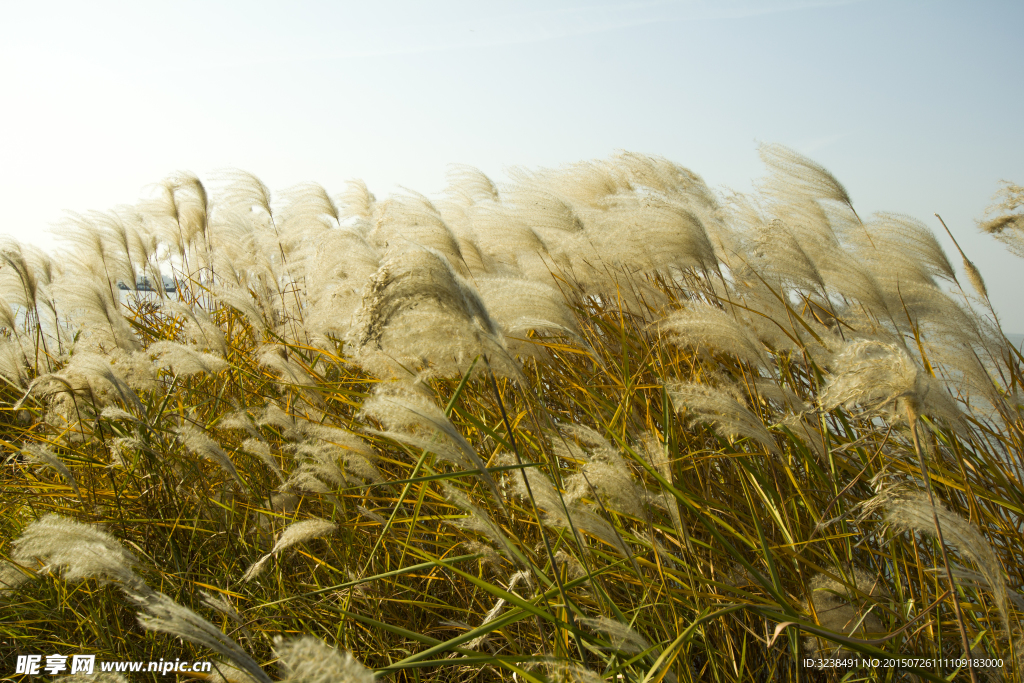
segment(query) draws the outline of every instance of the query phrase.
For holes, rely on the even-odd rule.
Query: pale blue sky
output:
[[[101,210],[137,200],[147,185],[186,168],[202,175],[230,166],[255,172],[274,190],[313,179],[334,192],[348,179],[362,177],[379,197],[402,185],[430,194],[441,190],[448,163],[471,163],[500,181],[507,166],[551,166],[600,156],[621,148],[665,156],[700,173],[711,186],[746,190],[762,172],[756,142],[780,142],[824,164],[846,185],[861,216],[884,210],[907,213],[938,229],[933,213],[940,212],[983,273],[1008,330],[1024,333],[1024,265],[974,228],[1002,178],[1024,183],[1024,39],[1024,2],[972,2],[787,0],[676,2],[247,2],[95,2],[5,3],[0,11],[0,191],[4,215],[1,231],[37,243],[65,210]]]

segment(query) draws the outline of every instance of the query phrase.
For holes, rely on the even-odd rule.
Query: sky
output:
[[[207,1],[91,2],[4,3],[0,11],[0,232],[52,249],[51,229],[70,211],[104,210],[137,201],[151,184],[184,169],[206,178],[219,169],[240,168],[257,174],[273,191],[314,180],[334,192],[360,177],[379,198],[406,186],[431,196],[443,188],[449,163],[475,165],[500,183],[509,167],[552,167],[626,150],[663,156],[700,174],[712,188],[748,191],[764,170],[757,153],[758,143],[782,143],[823,164],[845,185],[861,217],[883,210],[911,215],[937,231],[954,264],[960,261],[933,214],[939,212],[981,272],[1007,331],[1024,333],[1024,264],[975,227],[1002,179],[1024,184],[1024,54],[1020,37],[1024,8],[1020,1],[806,0],[419,2],[394,0],[313,2]]]

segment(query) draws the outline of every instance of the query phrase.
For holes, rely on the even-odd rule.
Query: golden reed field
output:
[[[962,251],[952,261],[923,222],[902,214],[858,215],[845,188],[824,168],[779,145],[760,148],[767,171],[753,195],[715,193],[693,172],[664,159],[627,153],[557,169],[515,170],[502,186],[471,167],[455,167],[447,190],[433,199],[410,191],[379,200],[359,181],[334,194],[310,184],[273,195],[256,177],[233,171],[205,184],[189,173],[168,178],[137,205],[68,219],[55,255],[9,241],[0,246],[0,367],[4,458],[0,536],[0,667],[5,681],[50,680],[16,670],[32,656],[91,654],[99,661],[210,660],[211,672],[62,674],[70,681],[187,680],[258,682],[482,681],[557,682],[1020,680],[1024,671],[1023,358],[1003,334],[978,269]],[[1024,258],[1024,189],[1006,182],[980,226]]]

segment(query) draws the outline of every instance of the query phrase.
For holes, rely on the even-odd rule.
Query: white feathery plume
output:
[[[607,207],[613,196],[637,191],[622,169],[607,161],[595,160],[572,163],[560,169],[541,170],[533,173],[519,171],[514,175],[524,180],[526,184],[546,188],[568,199],[575,205],[601,209]]]
[[[323,230],[339,226],[343,217],[336,203],[321,185],[314,183],[306,183],[289,189],[285,194],[287,203],[281,211],[280,226],[281,232],[289,236],[296,235],[306,238],[317,235]]]
[[[607,508],[616,512],[642,519],[646,518],[643,503],[647,498],[646,492],[636,485],[632,474],[620,457],[616,457],[610,460],[602,459],[594,459],[584,464],[579,473],[572,475],[565,480],[567,501],[575,502],[584,497],[601,500]]]
[[[922,331],[926,332],[930,326],[940,325],[946,329],[957,326],[969,329],[976,326],[974,320],[977,316],[966,306],[959,303],[948,294],[933,284],[908,281],[900,281],[898,277],[886,278],[881,277],[877,280],[882,286],[887,299],[887,308],[894,313],[889,322],[893,330],[912,336],[915,324]]]
[[[122,378],[126,385],[136,392],[145,392],[163,389],[166,385],[159,380],[159,371],[154,366],[149,355],[144,351],[127,352],[121,349],[113,349],[106,354],[115,373]]]
[[[25,355],[25,351],[12,326],[6,326],[8,330],[12,331],[12,336],[16,341],[0,340],[0,374],[19,388],[25,387],[28,382],[28,374],[29,362]],[[0,328],[6,325],[0,322]]]
[[[933,326],[930,341],[922,342],[933,367],[941,368],[947,386],[976,411],[984,411],[989,406],[995,406],[1005,399],[1000,384],[996,379],[995,363],[982,361],[983,357],[991,358],[990,350],[998,345],[986,331],[978,328],[977,333],[954,324],[948,331],[937,325]]]
[[[1024,258],[1024,214],[1011,212],[1018,211],[1024,204],[1024,187],[1003,179],[1001,189],[996,192],[994,199],[1003,198],[986,209],[986,215],[999,214],[994,218],[979,222],[979,229],[983,232],[991,235],[1004,244],[1015,255]]]
[[[243,291],[239,286],[224,285],[223,282],[215,288],[214,293],[218,300],[243,314],[255,330],[276,329],[280,322],[278,312],[276,308],[260,310],[248,291]]]
[[[138,418],[130,413],[115,406],[107,406],[101,412],[101,417],[112,420],[126,420],[132,422],[138,422]]]
[[[292,439],[301,433],[297,431],[296,420],[274,403],[268,403],[258,419],[257,424],[261,426],[268,425],[276,426],[284,430],[282,435],[287,439]]]
[[[610,444],[603,434],[583,424],[565,423],[560,423],[556,426],[560,432],[573,437],[586,447],[586,451],[581,451],[585,454],[584,461],[590,458],[610,461],[620,458],[619,451]]]
[[[535,355],[539,349],[536,345],[508,338],[514,336],[522,336],[529,331],[567,336],[586,346],[585,340],[581,337],[575,317],[566,305],[562,294],[547,284],[531,280],[512,278],[481,277],[476,279],[476,287],[491,316],[501,328],[510,352],[522,356]]]
[[[363,438],[345,429],[305,420],[297,420],[295,430],[308,438],[320,440],[334,445],[370,460],[376,459],[376,455],[372,448],[365,442]]]
[[[275,475],[283,484],[286,478],[277,461],[270,452],[270,448],[267,444],[256,439],[251,438],[244,441],[242,445],[243,449],[257,456]],[[222,422],[221,426],[224,426]]]
[[[946,419],[953,427],[960,424],[961,414],[946,390],[932,377],[919,368],[903,349],[893,344],[870,340],[851,341],[834,360],[835,373],[819,396],[821,409],[828,411],[840,406],[850,407],[860,405],[870,412],[894,409],[900,410],[908,404],[916,414],[928,414],[934,418]]]
[[[499,191],[491,179],[478,169],[469,165],[451,164],[445,176],[450,186],[445,192],[470,204],[486,201],[499,201]]]
[[[361,483],[359,479],[355,479],[348,474],[353,474],[362,479],[377,483],[383,481],[383,477],[367,458],[348,452],[335,445],[323,443],[316,440],[306,440],[291,447],[301,460],[299,468],[293,472],[289,482],[301,478],[311,476],[331,482],[335,487]],[[344,461],[345,471],[338,464],[339,456]]]
[[[591,216],[587,230],[601,259],[614,264],[651,271],[660,271],[669,267],[713,270],[717,264],[715,252],[702,220],[684,204],[651,194],[647,195],[621,197],[608,209]]]
[[[482,265],[493,262],[512,270],[517,270],[520,255],[526,253],[547,253],[547,247],[541,237],[512,210],[508,207],[491,202],[476,204],[467,211],[467,216],[471,223],[477,246],[484,258]]]
[[[575,529],[586,533],[617,549],[623,557],[632,557],[630,552],[612,526],[589,507],[565,500],[547,477],[533,467],[518,470],[510,476],[512,483],[512,493],[522,499],[528,499],[531,491],[537,506],[544,511],[542,522],[545,526],[555,528]],[[503,463],[511,460],[510,454],[498,458]]]
[[[1024,259],[1024,215],[1020,214],[1005,215],[980,223],[981,230],[991,235],[1006,245],[1010,252]]]
[[[276,372],[281,378],[283,382],[303,387],[313,387],[317,385],[316,379],[297,363],[289,357],[287,348],[278,344],[264,345],[260,350],[259,359],[262,364]],[[315,396],[315,393],[308,393],[307,396]]]
[[[715,307],[702,303],[692,302],[687,308],[674,312],[660,322],[659,327],[667,333],[669,341],[684,346],[705,346],[718,351],[732,354],[740,360],[756,366],[768,367],[767,359],[760,341],[750,330],[727,313]]]
[[[788,412],[794,414],[801,414],[811,409],[811,405],[807,403],[786,386],[772,379],[759,379],[754,381],[754,387],[759,397],[763,400],[772,401],[781,406]]]
[[[95,578],[103,582],[114,581],[134,589],[145,585],[143,580],[133,571],[138,562],[133,554],[126,550],[116,538],[99,528],[51,514],[28,526],[12,544],[14,551],[11,556],[14,561],[26,567],[35,560],[43,562],[42,573],[60,573],[66,580],[73,581]]]
[[[553,241],[561,241],[567,234],[582,233],[584,229],[583,223],[576,211],[561,197],[536,185],[524,185],[514,188],[507,198],[506,205],[513,209],[520,220],[535,231],[546,243],[549,238]]]
[[[336,202],[342,210],[342,216],[360,218],[366,220],[372,219],[375,211],[376,199],[362,180],[355,180],[347,182],[347,190],[339,195]]]
[[[543,283],[515,278],[499,278],[491,277],[477,279],[477,289],[493,317],[503,328],[517,332],[529,329],[567,331],[578,336],[578,329],[575,317],[566,305],[563,295],[554,288]]]
[[[184,318],[184,333],[188,341],[195,343],[203,349],[216,352],[224,356],[227,352],[227,345],[222,328],[214,322],[208,313],[199,306],[187,306],[180,302],[171,299],[163,303],[162,310],[175,315]]]
[[[378,484],[384,482],[385,478],[371,460],[361,455],[341,450],[341,456],[344,463],[346,474],[353,475],[364,481]],[[347,481],[352,481],[351,476],[346,476]]]
[[[331,534],[337,529],[337,525],[322,519],[307,519],[289,525],[281,534],[270,552],[264,555],[247,570],[242,577],[242,581],[250,581],[261,573],[266,562],[279,553],[294,545]]]
[[[939,501],[933,508],[928,492],[900,486],[895,486],[881,491],[873,498],[862,504],[862,518],[873,512],[884,510],[884,522],[898,532],[917,532],[929,537],[934,537],[936,530],[936,517],[942,530],[942,537],[947,544],[954,547],[966,558],[974,562],[993,594],[997,608],[1005,626],[1009,629],[1008,594],[1003,569],[993,548],[976,527]]]
[[[446,438],[436,434],[432,437],[422,436],[413,433],[390,430],[380,431],[367,428],[365,432],[393,440],[411,447],[433,453],[442,462],[447,462],[463,469],[472,469],[472,463],[465,455],[463,451]]]
[[[517,585],[521,582],[525,583],[528,587],[532,587],[532,581],[530,573],[526,570],[521,570],[516,572],[511,576],[506,590],[512,594],[519,595],[515,591]],[[481,621],[480,627],[494,620],[501,612],[507,602],[504,598],[499,598],[494,605],[488,612]],[[469,649],[477,650],[492,634],[486,633],[466,643],[466,647]]]
[[[859,255],[872,265],[876,272],[884,274],[899,273],[904,281],[911,277],[924,282],[934,275],[951,282],[955,281],[955,272],[952,265],[933,232],[922,223],[911,217],[901,214],[879,213],[868,223],[850,232],[851,240]]]
[[[139,412],[144,412],[141,400],[115,371],[110,358],[95,353],[81,352],[73,355],[67,365],[59,373],[52,373],[38,377],[30,384],[26,394],[39,393],[47,397],[61,392],[76,393],[87,392],[99,403],[103,403],[110,395],[116,395],[127,406],[135,407]],[[15,406],[20,407],[21,402]]]
[[[592,630],[604,633],[609,639],[612,649],[628,654],[638,654],[651,648],[650,643],[630,626],[619,621],[603,616],[595,618],[576,617],[579,622]]]
[[[560,431],[578,438],[588,449],[578,451],[583,457],[584,462],[579,471],[564,480],[566,491],[565,500],[572,505],[584,497],[590,497],[595,500],[600,499],[608,509],[642,519],[646,517],[643,503],[650,497],[648,492],[636,484],[633,474],[618,451],[599,433],[583,425],[559,425]]]
[[[27,573],[11,563],[6,561],[0,560],[0,596],[7,592],[12,591],[28,581],[30,577]]]
[[[260,425],[273,425],[281,428],[283,437],[290,441],[302,441],[294,448],[303,448],[312,454],[314,450],[325,443],[331,445],[326,451],[332,458],[340,453],[351,471],[374,482],[380,480],[381,476],[372,463],[378,458],[372,448],[359,436],[347,430],[302,419],[296,420],[272,403],[267,405],[258,421]]]
[[[0,240],[0,261],[4,267],[0,268],[0,295],[8,301],[23,307],[28,310],[34,310],[38,299],[38,283],[35,270],[28,261],[26,253],[27,249],[17,241],[5,235]]]
[[[486,537],[491,543],[494,549],[508,559],[518,561],[517,555],[513,550],[512,543],[505,533],[495,524],[486,511],[470,502],[469,498],[457,489],[446,482],[442,482],[442,488],[448,501],[469,515],[451,523],[456,527],[477,532]]]
[[[805,603],[805,610],[811,611],[811,601],[819,623],[826,629],[837,633],[862,638],[868,634],[885,632],[882,623],[874,614],[864,612],[863,608],[855,607],[863,600],[857,593],[875,597],[884,597],[888,593],[878,580],[859,569],[854,568],[852,575],[846,578],[845,583],[841,583],[824,574],[817,574],[810,584],[810,602]],[[851,655],[849,650],[833,643],[827,643],[813,636],[805,638],[804,647],[817,659]],[[832,569],[836,574],[844,575],[837,569]]]
[[[603,163],[610,174],[617,177],[616,183],[622,190],[631,191],[637,188],[649,188],[674,197],[685,197],[693,201],[710,207],[716,204],[714,195],[699,175],[663,157],[619,150]]]
[[[481,472],[480,477],[489,488],[499,506],[504,507],[497,485],[477,452],[440,408],[408,382],[388,385],[380,384],[373,395],[364,402],[360,415],[377,419],[391,430],[385,436],[426,449],[467,469],[473,467]],[[413,432],[400,433],[396,430],[411,430],[425,432],[430,441]],[[439,442],[435,436],[443,436]],[[447,447],[446,441],[455,448]]]
[[[259,221],[268,221],[267,215],[256,216],[250,211],[230,210],[225,206],[218,206],[212,216],[208,232],[213,252],[211,266],[215,271],[219,280],[227,280],[234,286],[246,291],[250,283],[261,278],[276,281],[274,264],[272,260],[275,250],[269,251],[264,248]]]
[[[17,321],[17,317],[6,298],[0,297],[0,327],[5,328],[13,334],[18,330],[19,326]]]
[[[444,221],[435,205],[425,196],[410,191],[409,195],[387,199],[376,207],[376,226],[367,239],[379,250],[406,248],[410,245],[416,245],[442,255],[454,271],[463,276],[468,274],[459,246],[458,240]]]
[[[282,683],[374,683],[374,673],[354,659],[349,651],[342,653],[311,636],[302,636],[285,640],[279,636],[274,639],[274,646],[283,676]]]
[[[763,162],[770,170],[771,174],[764,186],[767,194],[785,197],[793,195],[804,198],[833,200],[852,207],[852,202],[845,188],[833,175],[820,165],[786,147],[776,144],[762,144],[759,148],[759,153]]]
[[[203,373],[210,375],[214,375],[227,369],[228,365],[223,358],[199,351],[194,348],[172,341],[157,341],[148,346],[145,353],[152,358],[154,367],[168,369],[176,375],[191,375]]]
[[[598,672],[588,669],[582,665],[566,662],[545,662],[544,666],[550,675],[552,680],[559,681],[559,683],[606,683],[606,678]]]
[[[245,408],[240,408],[226,415],[216,422],[216,427],[222,429],[231,429],[243,431],[254,438],[258,438],[259,434],[254,425],[252,417]]]
[[[51,468],[60,474],[64,479],[72,488],[77,496],[81,499],[81,494],[75,477],[59,457],[46,447],[36,444],[27,444],[21,451],[24,455],[34,462],[40,465]]]
[[[463,374],[479,355],[487,356],[494,370],[506,376],[518,376],[518,370],[508,353],[498,325],[490,316],[480,296],[470,284],[457,275],[446,258],[436,251],[414,246],[397,253],[385,261],[365,289],[361,308],[357,313],[349,339],[356,359],[371,372],[383,377],[410,370],[426,370],[439,376],[453,377]]]
[[[814,330],[824,345],[818,343],[803,326],[792,319],[793,311],[779,297],[789,296],[779,283],[768,284],[755,276],[746,264],[731,274],[738,280],[738,286],[722,298],[725,310],[748,327],[765,346],[776,352],[791,351],[793,361],[803,363],[805,356],[820,366],[826,365],[831,356],[832,337],[839,344],[840,338],[825,327],[805,318],[804,322]],[[726,299],[732,299],[736,304],[730,303]]]
[[[65,309],[71,314],[82,331],[85,338],[100,346],[113,345],[127,351],[134,351],[140,349],[141,345],[127,321],[121,313],[120,306],[114,299],[110,286],[86,275],[76,275],[63,277],[54,287],[54,294],[63,304]]]
[[[187,172],[177,174],[165,180],[162,184],[164,192],[153,213],[161,213],[173,222],[169,228],[177,233],[178,241],[187,249],[201,243],[207,259],[209,247],[208,238],[209,200],[206,188],[196,175]]]
[[[187,450],[192,453],[207,459],[221,467],[239,486],[244,488],[244,484],[229,456],[221,447],[202,430],[190,424],[185,424],[174,429]]]
[[[771,452],[776,454],[780,452],[777,444],[760,419],[746,407],[726,392],[706,385],[694,383],[670,383],[665,387],[678,413],[685,408],[693,415],[688,417],[689,423],[706,422],[714,426],[718,432],[731,441],[739,437],[748,437],[761,443]]]
[[[309,258],[310,262],[307,280],[307,297],[309,301],[309,309],[306,319],[307,327],[340,336],[347,335],[351,328],[351,320],[360,303],[365,286],[380,266],[381,254],[354,229],[344,228],[330,231],[319,236],[315,242],[315,251]]]
[[[819,262],[819,269],[829,290],[841,293],[843,297],[857,301],[876,317],[881,320],[888,320],[893,318],[883,285],[864,261],[845,248],[840,248],[823,255]],[[851,312],[857,312],[855,307]]]
[[[492,275],[497,271],[492,259],[481,250],[474,236],[465,232],[458,235],[459,244],[463,257],[463,261],[468,269],[470,274],[470,279],[480,276]]]
[[[273,214],[270,189],[256,176],[246,171],[237,169],[229,169],[218,174],[217,180],[222,187],[218,195],[218,200],[214,207],[216,214],[225,213],[231,213],[246,216],[261,213],[272,220]]]
[[[805,243],[798,238],[783,221],[776,219],[758,226],[751,248],[756,259],[756,264],[763,274],[777,278],[786,285],[819,292],[823,292],[825,287],[824,279],[815,260],[804,246]]]
[[[859,225],[859,221],[843,220],[853,217],[848,209],[840,214],[835,203],[825,203],[812,199],[789,196],[784,202],[776,202],[768,204],[768,211],[775,221],[782,223],[790,234],[799,242],[800,246],[811,259],[816,262],[822,257],[840,247],[842,239],[847,231]]]
[[[195,612],[179,604],[165,594],[148,589],[144,592],[128,593],[128,597],[141,608],[138,619],[141,626],[149,630],[166,633],[219,653],[261,683],[271,683],[271,679],[266,675],[255,661],[230,638]]]

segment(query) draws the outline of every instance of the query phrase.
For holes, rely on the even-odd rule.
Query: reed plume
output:
[[[281,534],[272,549],[251,566],[242,577],[242,581],[249,581],[257,577],[262,571],[265,564],[274,556],[294,545],[331,534],[337,529],[337,525],[322,519],[307,519],[289,525]]]
[[[870,412],[887,411],[904,412],[909,405],[917,414],[924,413],[956,425],[961,421],[961,414],[943,387],[917,365],[903,349],[893,344],[869,340],[851,341],[833,361],[837,371],[819,397],[822,410],[831,410],[839,406],[853,407],[859,405]]]
[[[979,229],[1000,241],[1015,255],[1024,258],[1024,214],[1017,212],[1024,204],[1024,187],[1004,180],[1002,186],[992,198],[999,199],[986,210],[987,215],[998,214],[994,217],[979,223]]]
[[[864,596],[877,599],[888,597],[888,592],[878,579],[857,568],[848,574],[838,568],[831,568],[834,573],[842,577],[840,581],[827,574],[817,574],[808,585],[810,596],[804,607],[809,611],[813,610],[819,624],[830,631],[862,639],[869,634],[882,634],[885,630],[881,621],[870,609],[865,609]],[[850,657],[854,654],[847,648],[812,637],[807,637],[804,645],[813,659],[843,658]]]
[[[373,683],[374,679],[373,673],[353,658],[349,651],[343,654],[309,635],[285,640],[280,637],[275,638],[275,647],[284,681],[288,683]]]
[[[141,611],[138,618],[139,624],[148,630],[166,633],[212,650],[219,653],[260,683],[270,683],[270,679],[253,659],[232,640],[202,617],[186,607],[182,606],[163,593],[148,590],[129,594],[130,599],[138,605]]]
[[[1005,628],[1009,629],[1008,592],[1003,570],[996,554],[991,545],[979,531],[977,527],[953,512],[942,502],[933,503],[927,492],[894,486],[882,490],[873,498],[863,504],[862,508],[864,516],[876,512],[883,512],[883,521],[896,532],[915,532],[934,537],[937,533],[933,518],[938,517],[944,540],[977,566],[979,573],[992,592],[995,604]]]
[[[478,293],[454,271],[448,259],[438,252],[422,247],[412,246],[390,257],[375,274],[364,291],[362,305],[356,316],[354,328],[349,340],[355,355],[365,367],[380,375],[398,374],[406,368],[443,376],[461,375],[479,355],[487,356],[495,370],[515,377],[518,372],[505,347],[499,326],[490,316]]]
[[[30,566],[36,562],[43,562],[38,572],[60,574],[65,580],[76,581],[94,578],[104,582],[116,582],[128,588],[136,588],[145,584],[133,570],[139,563],[134,555],[123,548],[120,542],[107,532],[92,526],[50,514],[26,527],[13,543],[12,560],[24,566]]]
[[[687,420],[691,423],[708,422],[727,439],[732,440],[742,437],[750,438],[760,443],[773,453],[778,453],[779,449],[772,436],[767,430],[761,420],[746,407],[726,392],[697,383],[672,383],[666,385],[666,389],[678,413],[687,410]]]
[[[1005,339],[978,268],[960,251],[966,273],[983,299],[946,291],[956,283],[951,263],[925,224],[896,213],[859,218],[844,187],[822,166],[776,144],[760,149],[769,174],[751,193],[721,193],[669,159],[625,152],[560,168],[511,171],[502,183],[471,167],[456,167],[438,198],[407,190],[379,199],[359,180],[334,193],[313,183],[275,193],[250,173],[228,172],[207,183],[188,173],[170,177],[137,205],[69,217],[57,256],[3,240],[0,255],[0,435],[7,447],[0,529],[26,529],[21,539],[0,539],[0,586],[6,637],[27,651],[87,642],[103,660],[151,660],[154,643],[183,661],[210,647],[221,658],[209,680],[267,683],[262,664],[278,660],[283,681],[330,681],[417,680],[780,680],[799,677],[803,657],[869,651],[895,660],[940,662],[927,670],[908,664],[907,676],[950,678],[949,657],[1019,647],[1021,562],[1016,549],[1022,475],[1022,357]],[[1022,192],[1007,184],[983,226],[1016,250]],[[89,586],[67,588],[58,577],[112,584],[129,602],[99,600]],[[898,534],[873,534],[858,514],[878,513]],[[886,474],[921,483],[921,489],[875,490]],[[766,624],[791,631],[788,640],[762,637]],[[934,563],[916,533],[938,539]],[[1021,666],[1013,651],[1003,659],[1008,678]],[[287,550],[280,572],[264,570]],[[200,595],[194,612],[180,596]],[[160,577],[158,593],[141,576]]]

